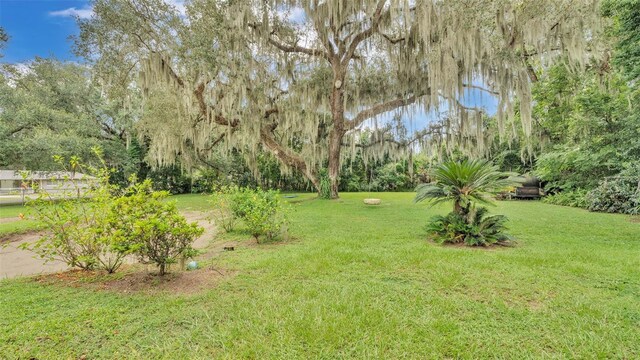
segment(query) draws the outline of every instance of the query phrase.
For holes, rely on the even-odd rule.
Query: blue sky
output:
[[[0,0],[0,24],[10,36],[10,40],[5,50],[3,61],[12,63],[28,61],[36,56],[47,57],[53,56],[60,60],[79,60],[72,54],[72,43],[68,38],[79,33],[73,15],[86,16],[90,13],[87,0]]]

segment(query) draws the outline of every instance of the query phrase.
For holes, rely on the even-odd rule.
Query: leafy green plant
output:
[[[73,157],[67,162],[63,157],[56,157],[56,161],[67,174],[57,189],[39,189],[36,183],[31,185],[38,190],[38,198],[28,204],[33,210],[35,219],[43,224],[50,231],[36,242],[23,244],[22,248],[30,250],[47,260],[60,260],[71,266],[87,270],[101,268],[110,273],[115,272],[123,263],[126,256],[136,254],[143,262],[152,262],[159,266],[161,275],[165,273],[167,265],[179,258],[188,258],[194,254],[191,242],[204,231],[194,223],[190,224],[179,214],[174,204],[163,201],[169,194],[165,191],[153,191],[151,179],[139,183],[134,175],[129,178],[130,185],[123,189],[109,183],[110,171],[103,162],[100,169],[83,166],[77,157]],[[87,187],[78,183],[74,173],[84,168],[96,175]],[[96,155],[101,156],[100,149],[94,149]],[[28,181],[27,173],[24,181]]]
[[[319,198],[324,199],[330,199],[331,197],[331,183],[326,169],[321,169],[319,173],[319,180],[320,184],[319,189]]]
[[[454,212],[462,216],[468,215],[474,203],[492,204],[492,195],[519,182],[512,173],[501,172],[494,166],[483,160],[464,160],[459,162],[449,161],[436,166],[428,173],[432,182],[419,185],[416,190],[415,202],[428,201],[433,205],[444,202],[452,201],[454,205]]]
[[[140,244],[136,252],[141,262],[155,264],[159,270],[159,275],[165,275],[169,265],[195,256],[198,252],[191,246],[196,238],[202,234],[204,230],[195,223],[188,223],[184,216],[179,215],[175,202],[162,202],[157,198],[150,201],[152,210],[145,217],[134,222],[134,230],[131,236]]]
[[[243,219],[250,232],[258,242],[261,242],[259,237],[263,236],[270,241],[276,238],[287,222],[286,212],[279,197],[279,192],[271,190],[267,191],[257,190],[251,197],[251,205],[247,210]]]
[[[468,245],[489,245],[507,240],[509,236],[502,232],[507,218],[501,215],[487,216],[488,210],[484,208],[475,208],[475,203],[492,204],[492,195],[519,182],[512,174],[500,172],[497,167],[482,160],[465,160],[458,162],[452,161],[446,162],[435,167],[428,173],[432,183],[419,185],[416,190],[415,202],[427,200],[433,205],[451,200],[454,204],[454,210],[447,215],[434,217],[428,225],[426,230],[435,235],[436,241],[443,242],[458,243],[462,242]]]
[[[286,230],[287,218],[287,213],[278,191],[233,187],[229,187],[225,196],[229,202],[228,205],[233,218],[241,220],[246,226],[253,237],[259,242],[261,242],[261,237],[271,240],[275,239],[279,234]]]
[[[23,173],[23,184],[34,189],[38,196],[27,203],[35,220],[41,223],[48,231],[40,238],[34,242],[21,244],[21,248],[32,251],[47,261],[57,260],[63,262],[72,267],[88,270],[93,269],[102,264],[109,270],[115,271],[119,265],[112,262],[110,229],[108,225],[109,219],[109,208],[112,197],[113,187],[108,183],[109,175],[108,171],[104,169],[97,171],[96,178],[92,180],[90,184],[79,184],[75,172],[84,169],[79,157],[72,157],[68,160],[60,156],[54,156],[54,160],[64,172],[62,177],[55,188],[41,188],[38,182],[29,180],[29,173]],[[94,149],[95,153],[100,154],[99,149]]]
[[[621,213],[635,215],[640,214],[640,176],[635,177],[629,176],[617,176],[617,177],[606,179],[600,183],[598,187],[588,193],[585,200],[588,205],[587,207],[590,211],[594,211],[614,213]]]
[[[487,208],[481,207],[471,212],[470,216],[462,216],[454,212],[449,213],[445,216],[435,216],[427,226],[427,231],[434,235],[434,241],[441,243],[463,243],[470,246],[486,246],[510,240],[510,236],[504,233],[507,218],[503,215],[499,215],[487,216],[488,212]]]
[[[234,201],[233,203],[234,196],[240,189],[236,186],[225,185],[214,188],[210,201],[212,206],[211,215],[216,225],[221,226],[227,233],[233,230],[238,219],[239,214],[243,213],[240,206],[234,208]],[[233,209],[237,210],[234,213]]]
[[[558,193],[545,196],[542,200],[543,202],[556,205],[576,207],[585,208],[588,206],[588,202],[586,198],[588,191],[584,189],[577,189],[575,190],[571,190],[559,192]]]

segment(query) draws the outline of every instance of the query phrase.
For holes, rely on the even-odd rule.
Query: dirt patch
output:
[[[78,288],[84,288],[128,294],[140,293],[149,294],[165,293],[182,295],[194,294],[206,289],[214,288],[221,280],[235,275],[234,271],[212,268],[206,268],[190,271],[171,272],[159,277],[155,272],[147,271],[141,265],[126,265],[114,274],[107,274],[103,271],[93,271],[73,270],[61,273],[41,275],[34,278],[36,282],[49,285],[57,285]]]
[[[45,232],[41,230],[36,229],[34,230],[28,230],[1,235],[0,236],[0,244],[20,241],[27,240],[36,240],[45,234]]]
[[[640,216],[630,216],[629,219],[630,222],[635,223],[640,223]]]
[[[0,224],[9,223],[13,222],[20,221],[23,219],[17,216],[15,217],[0,218]]]

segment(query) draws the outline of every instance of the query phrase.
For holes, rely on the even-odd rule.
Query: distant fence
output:
[[[30,200],[34,200],[39,195],[37,191],[32,188],[0,188],[0,205],[14,205],[19,204],[23,205]],[[78,198],[84,197],[89,187],[58,187],[44,188],[43,190],[52,197],[52,200],[57,200],[58,198],[69,197],[73,194]]]

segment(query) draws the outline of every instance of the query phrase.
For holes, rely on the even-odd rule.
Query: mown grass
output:
[[[7,205],[3,206],[0,206],[0,240],[12,234],[18,234],[41,229],[41,224],[38,222],[28,218],[20,219],[19,214],[28,214],[28,208],[22,205]]]
[[[124,294],[58,285],[44,285],[29,279],[0,281],[0,355],[7,358],[75,358],[84,354],[89,358],[423,358],[640,358],[640,224],[629,221],[627,216],[603,214],[533,202],[502,202],[491,211],[510,216],[510,231],[519,241],[514,248],[475,249],[441,246],[428,242],[422,228],[430,215],[449,211],[446,206],[430,209],[411,203],[412,193],[374,194],[384,200],[380,207],[365,207],[361,200],[371,194],[343,194],[339,201],[307,200],[311,195],[293,198],[291,239],[287,244],[254,246],[223,253],[214,260],[217,265],[237,272],[216,287],[194,295],[166,294]],[[207,208],[206,197],[198,195],[177,196],[180,208],[194,210]],[[224,236],[235,239],[247,236],[238,233]]]

